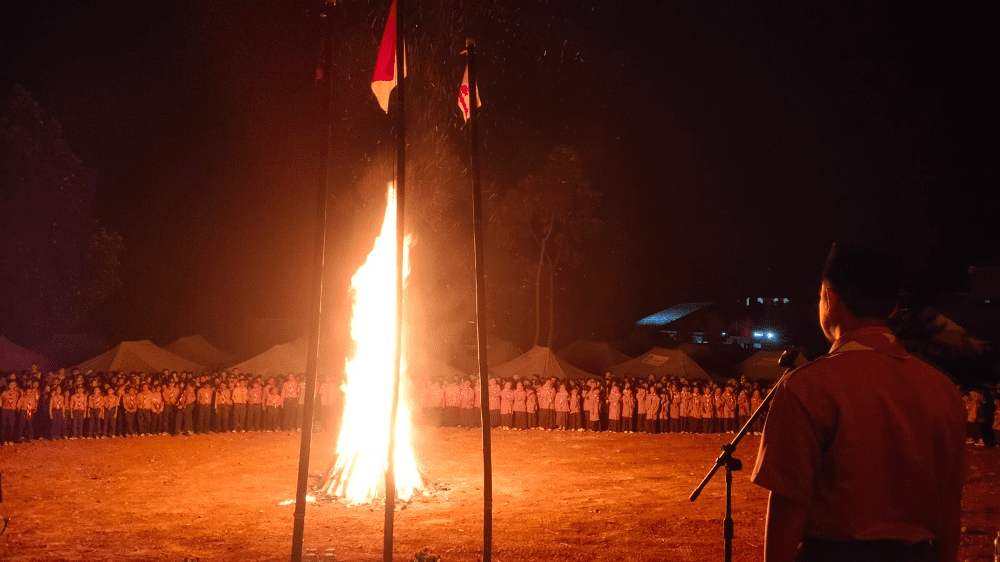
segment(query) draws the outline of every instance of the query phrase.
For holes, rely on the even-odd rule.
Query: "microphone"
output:
[[[786,369],[793,369],[795,366],[795,361],[801,353],[797,350],[786,350],[781,355],[778,362],[780,366]]]

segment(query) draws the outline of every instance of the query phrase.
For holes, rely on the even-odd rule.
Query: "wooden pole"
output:
[[[325,120],[325,131],[320,162],[320,174],[315,228],[316,232],[313,267],[313,287],[307,356],[303,422],[301,434],[293,529],[292,562],[300,562],[302,557],[306,503],[318,360],[319,340],[321,333],[322,303],[327,217],[327,203],[329,188],[329,157],[332,139],[331,104],[334,90],[330,70],[332,66],[332,9],[335,3],[331,1],[324,5],[322,16],[325,20],[324,33],[324,48],[322,78],[328,88],[323,98],[321,114]]]
[[[476,282],[476,319],[481,401],[481,408],[483,465],[483,543],[482,562],[490,562],[492,553],[492,470],[491,447],[491,426],[489,410],[489,378],[486,336],[486,313],[485,268],[483,238],[482,202],[478,145],[478,96],[475,66],[475,39],[469,38],[465,41],[468,60],[470,147],[473,201],[474,246]]]
[[[393,552],[393,534],[395,499],[396,490],[394,469],[397,413],[398,409],[402,347],[403,291],[403,262],[405,238],[404,233],[405,159],[406,138],[405,131],[405,90],[404,67],[405,56],[404,27],[404,0],[396,0],[396,66],[395,70],[397,99],[396,107],[398,120],[397,131],[396,172],[396,291],[394,349],[394,367],[391,397],[387,459],[385,478],[385,500],[383,562],[392,562]]]

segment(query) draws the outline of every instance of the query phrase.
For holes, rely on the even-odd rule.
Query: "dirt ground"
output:
[[[282,561],[290,558],[294,506],[277,504],[294,497],[299,433],[242,433],[200,436],[42,442],[0,447],[3,499],[0,516],[11,518],[7,532],[0,539],[0,560],[9,561],[217,561]],[[494,561],[714,561],[723,559],[724,475],[721,471],[695,504],[687,500],[728,438],[714,435],[651,435],[536,431],[493,433],[494,493]],[[477,430],[423,428],[415,436],[421,470],[442,489],[429,496],[416,498],[395,516],[395,560],[409,561],[415,552],[426,547],[446,562],[478,560],[482,546],[481,439]],[[381,560],[383,511],[331,502],[308,504],[304,547],[322,552],[331,547],[338,562]],[[1000,518],[1000,450],[968,447],[969,478],[964,500],[962,560],[989,561]],[[734,476],[735,561],[761,561],[766,493],[748,481],[759,438],[747,437],[738,454],[746,468]],[[326,470],[332,455],[331,436],[320,433],[315,436],[311,471]]]

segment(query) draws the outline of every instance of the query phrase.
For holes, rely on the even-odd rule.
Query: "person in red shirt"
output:
[[[21,393],[16,381],[10,380],[7,384],[7,388],[4,392],[0,393],[0,445],[15,442],[17,410],[17,404],[21,397]]]
[[[775,388],[752,477],[753,482],[769,490],[764,556],[766,562],[876,560],[883,562],[956,562],[961,524],[961,499],[965,468],[964,457],[965,412],[958,389],[945,375],[911,355],[885,324],[895,309],[903,272],[897,261],[874,246],[856,247],[834,245],[824,271],[820,290],[819,323],[831,346],[828,354],[787,374]]]
[[[254,380],[251,387],[247,392],[247,431],[262,431],[263,404],[264,395],[262,386],[258,380]],[[328,384],[324,382],[324,387]],[[323,400],[326,400],[325,394]]]
[[[569,418],[570,412],[569,401],[570,395],[565,384],[561,384],[559,390],[556,394],[554,400],[555,423],[555,427],[560,430],[566,430],[569,426]]]
[[[297,414],[299,387],[297,379],[293,374],[289,374],[288,378],[281,388],[282,408],[283,420],[282,429],[290,432],[295,430],[295,422]]]
[[[490,423],[492,428],[496,428],[501,426],[501,388],[495,378],[490,378],[488,385],[488,404],[490,416]]]
[[[475,392],[472,388],[468,380],[463,380],[459,389],[458,395],[459,405],[459,427],[471,428],[475,426],[474,413]]]
[[[616,382],[611,387],[608,397],[608,432],[622,432],[622,395]]]
[[[104,421],[101,434],[106,438],[116,437],[115,430],[120,401],[120,397],[114,388],[109,383],[105,387],[105,392],[103,398]]]
[[[130,386],[126,388],[126,392],[122,397],[122,403],[124,419],[123,422],[123,434],[128,437],[136,435],[136,417],[139,407],[139,399],[136,392],[135,387]]]
[[[51,429],[50,436],[52,440],[61,440],[65,438],[66,428],[64,413],[64,399],[62,391],[57,387],[53,391],[50,398],[48,415],[51,421]]]
[[[518,381],[513,392],[513,402],[512,406],[513,416],[513,428],[520,430],[527,429],[527,404],[526,406],[527,395],[522,382]]]
[[[282,406],[283,401],[275,386],[268,386],[268,394],[265,400],[264,408],[265,416],[265,424],[267,431],[272,432],[280,430],[279,423],[279,412]]]

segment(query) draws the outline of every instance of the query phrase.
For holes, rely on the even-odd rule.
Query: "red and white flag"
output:
[[[469,78],[468,65],[465,70],[460,90],[458,101],[458,105],[466,122],[471,118],[471,106],[470,97]],[[476,107],[478,108],[482,106],[477,83],[476,92]]]
[[[391,91],[397,86],[396,74],[396,35],[397,17],[396,0],[392,1],[388,19],[382,39],[372,81],[372,89],[382,109],[387,113]],[[404,78],[406,72],[404,56]]]

